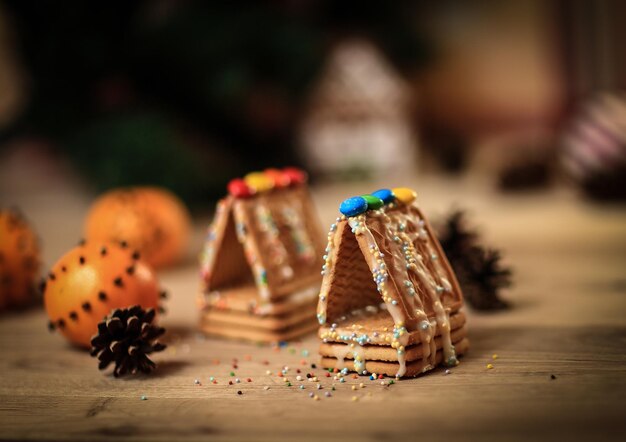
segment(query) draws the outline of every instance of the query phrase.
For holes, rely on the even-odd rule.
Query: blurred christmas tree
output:
[[[25,134],[44,136],[69,155],[82,172],[100,189],[129,184],[154,184],[167,186],[191,203],[219,196],[227,179],[252,169],[298,162],[293,150],[297,123],[309,84],[316,78],[332,42],[349,34],[365,35],[377,43],[398,67],[408,71],[428,59],[422,38],[414,31],[415,2],[403,1],[386,6],[346,2],[239,2],[113,1],[92,3],[73,0],[63,2],[14,0],[4,5],[14,24],[17,46],[32,83],[28,108],[4,137]]]

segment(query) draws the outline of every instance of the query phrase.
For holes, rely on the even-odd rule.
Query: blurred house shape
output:
[[[301,137],[305,158],[310,169],[319,174],[330,175],[355,170],[364,171],[378,177],[393,173],[409,172],[415,167],[416,151],[416,142],[409,114],[411,102],[409,88],[386,61],[383,56],[371,43],[361,40],[351,40],[338,45],[331,54],[318,84],[313,90],[302,128]]]

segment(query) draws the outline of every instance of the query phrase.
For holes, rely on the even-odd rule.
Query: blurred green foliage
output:
[[[344,1],[209,2],[141,1],[110,0],[106,2],[9,0],[4,4],[14,24],[18,50],[32,81],[31,99],[27,110],[4,137],[32,134],[48,138],[74,161],[78,169],[100,189],[132,184],[151,184],[167,186],[191,204],[203,204],[223,193],[226,181],[251,169],[300,163],[293,149],[297,127],[309,89],[318,74],[333,43],[345,36],[364,35],[378,43],[402,71],[409,71],[429,61],[431,52],[414,26],[418,2],[400,1],[391,3]]]

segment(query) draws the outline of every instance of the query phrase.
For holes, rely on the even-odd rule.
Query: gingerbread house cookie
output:
[[[219,202],[213,223],[209,228],[205,246],[201,258],[201,288],[200,301],[202,330],[208,334],[231,338],[265,342],[275,342],[293,339],[317,328],[316,313],[317,296],[321,279],[322,252],[324,248],[324,237],[306,185],[306,174],[298,169],[288,168],[281,170],[272,169],[248,174],[244,179],[235,179],[228,184],[229,195]]]
[[[374,373],[398,377],[419,375],[442,363],[451,366],[458,364],[457,357],[468,349],[466,318],[461,309],[463,302],[461,289],[437,239],[422,212],[415,203],[416,193],[408,188],[380,189],[372,194],[347,199],[340,206],[341,217],[331,226],[324,258],[322,287],[320,291],[317,316],[320,324],[319,335],[323,342],[320,347],[323,367],[353,370],[361,374]]]

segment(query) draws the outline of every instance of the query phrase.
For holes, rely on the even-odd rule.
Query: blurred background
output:
[[[556,184],[567,186],[596,201],[624,201],[626,193],[626,106],[623,93],[626,81],[626,3],[617,0],[425,1],[380,2],[295,0],[255,2],[143,1],[15,1],[0,2],[0,204],[19,204],[22,196],[44,195],[55,188],[82,189],[88,196],[120,185],[151,184],[170,188],[194,210],[208,210],[223,193],[229,179],[255,169],[297,165],[309,171],[314,182],[352,182],[432,175],[447,177],[470,176],[501,192],[540,191]]]

